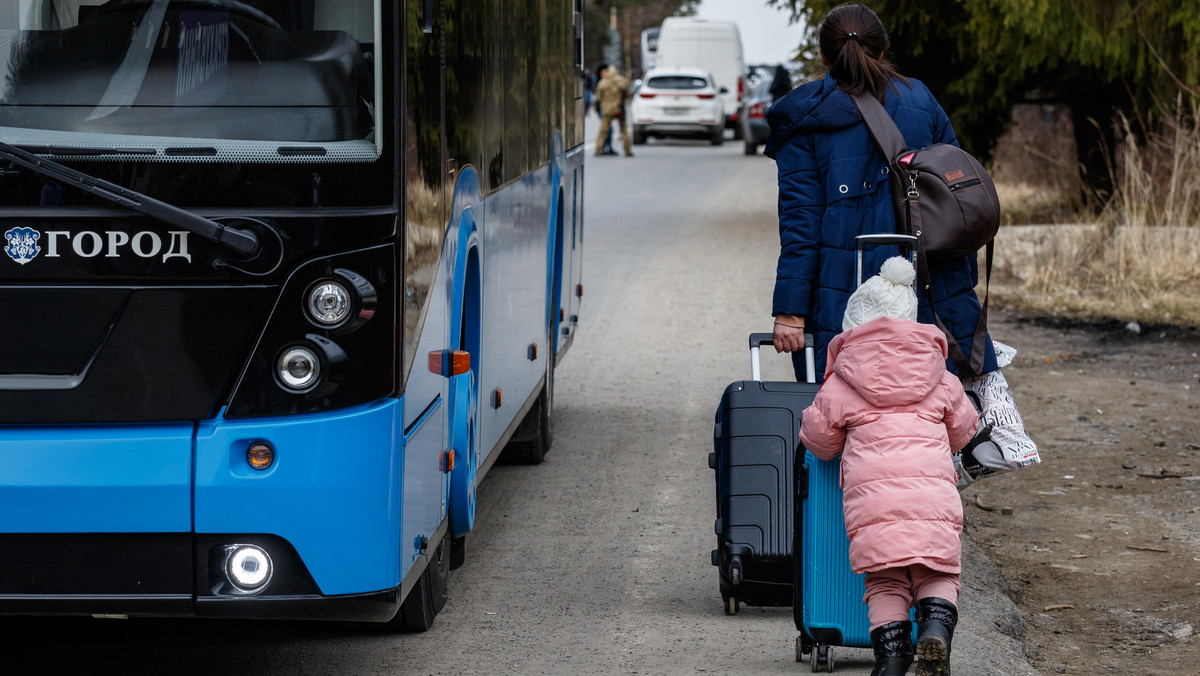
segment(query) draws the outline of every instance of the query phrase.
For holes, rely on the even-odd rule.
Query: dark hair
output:
[[[893,77],[908,83],[881,55],[890,47],[890,42],[882,23],[876,14],[868,7],[858,4],[846,4],[835,8],[825,17],[818,28],[818,44],[828,64],[829,71],[841,88],[853,95],[870,92],[883,101],[887,87],[892,86]]]

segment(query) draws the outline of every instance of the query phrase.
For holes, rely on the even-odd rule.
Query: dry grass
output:
[[[1077,216],[1075,222],[1097,222],[1099,228],[1064,230],[1062,235],[1049,240],[1038,253],[1038,262],[1021,284],[1004,284],[992,288],[1003,302],[1029,312],[1083,320],[1119,320],[1200,328],[1200,180],[1200,102],[1180,100],[1173,115],[1142,136],[1135,134],[1128,119],[1120,119],[1122,141],[1112,165],[1116,189],[1115,197],[1097,217]],[[1010,200],[1019,205],[1037,204],[1040,192],[1000,184]]]
[[[1069,191],[1057,186],[1043,184],[1022,182],[1009,182],[1002,179],[996,179],[996,187],[1000,202],[1002,217],[1006,225],[1049,224],[1072,223],[1080,221],[1082,208],[1079,203],[1079,190]]]

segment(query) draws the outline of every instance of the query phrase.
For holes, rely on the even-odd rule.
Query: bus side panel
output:
[[[336,413],[232,422],[220,419],[200,424],[196,441],[195,532],[217,534],[274,534],[293,544],[323,595],[348,594],[391,589],[401,580],[396,553],[400,548],[400,475],[403,459],[400,400],[390,399],[367,406],[341,410]],[[268,442],[276,449],[276,462],[264,471],[255,470],[245,461],[248,445],[259,440]]]
[[[486,218],[482,230],[483,292],[483,352],[480,393],[481,449],[497,452],[496,445],[527,399],[533,394],[545,371],[544,357],[530,360],[530,346],[537,344],[539,356],[549,354],[546,331],[546,267],[551,196],[551,170],[544,168],[492,194],[485,201]],[[502,390],[501,405],[496,407],[496,393]]]
[[[583,243],[583,185],[585,152],[582,146],[569,152],[564,161],[563,184],[564,199],[563,226],[564,240],[562,244],[564,265],[561,296],[566,315],[559,329],[558,348],[560,356],[573,340],[581,310]]]
[[[191,424],[151,426],[0,428],[0,533],[97,533],[106,532],[145,533],[187,532],[191,531]]]
[[[458,223],[452,223],[448,229],[443,228],[438,257],[432,277],[425,320],[414,343],[416,352],[405,387],[404,400],[405,459],[403,470],[403,489],[402,530],[399,554],[403,578],[422,557],[421,542],[423,537],[431,539],[447,515],[448,475],[441,471],[441,458],[448,447],[449,379],[430,370],[428,355],[458,348],[458,337],[450,335],[454,267],[458,252]],[[430,542],[426,555],[434,552],[438,543]]]

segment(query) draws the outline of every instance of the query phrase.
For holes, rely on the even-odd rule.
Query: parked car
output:
[[[634,96],[630,108],[633,144],[643,144],[648,137],[705,137],[714,145],[722,145],[724,138],[724,108],[720,96],[724,89],[718,87],[709,73],[698,69],[680,68],[661,68],[649,71]]]
[[[770,130],[766,117],[766,113],[773,101],[770,91],[771,85],[771,78],[759,78],[747,97],[744,98],[741,118],[745,155],[754,155],[758,153],[759,146],[766,142]]]
[[[662,22],[655,61],[657,68],[698,68],[711,75],[720,91],[724,106],[723,113],[726,128],[734,130],[736,140],[741,140],[742,128],[739,119],[741,102],[745,92],[745,65],[742,41],[737,23],[691,17],[669,17]]]

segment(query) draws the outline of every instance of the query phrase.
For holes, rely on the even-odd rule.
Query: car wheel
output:
[[[745,155],[750,156],[756,155],[758,151],[758,144],[748,140],[744,142],[744,151]]]
[[[719,146],[723,144],[724,140],[724,129],[719,127],[712,132],[710,139],[711,144],[715,146]]]
[[[741,124],[734,125],[734,140],[744,140],[745,136],[744,130]]]
[[[635,145],[642,145],[646,143],[647,135],[644,129],[634,126],[632,133],[632,143]]]

